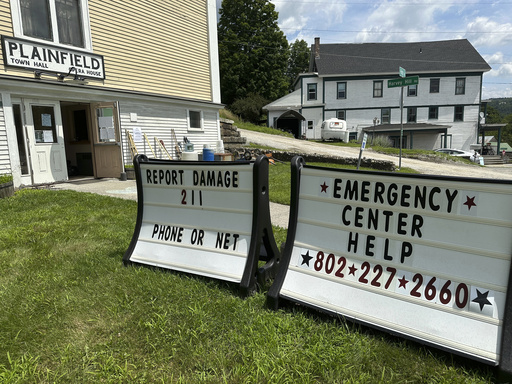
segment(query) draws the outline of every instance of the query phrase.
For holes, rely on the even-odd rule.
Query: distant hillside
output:
[[[491,99],[487,106],[491,106],[497,110],[502,118],[510,114],[512,114],[512,98],[497,98],[495,99]]]

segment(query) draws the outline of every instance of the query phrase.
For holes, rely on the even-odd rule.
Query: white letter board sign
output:
[[[504,181],[422,176],[345,170],[307,166],[299,156],[292,160],[292,197],[288,235],[277,276],[268,293],[268,305],[277,310],[281,299],[306,305],[430,345],[510,370],[511,344],[509,277],[512,248],[512,182]]]
[[[137,180],[138,210],[136,225],[131,243],[123,258],[125,264],[138,263],[210,277],[240,284],[242,293],[246,295],[256,288],[256,283],[274,277],[279,256],[271,228],[268,195],[268,158],[261,156],[254,162],[196,162],[155,160],[139,154],[133,161]],[[258,260],[267,261],[264,267],[258,269]]]

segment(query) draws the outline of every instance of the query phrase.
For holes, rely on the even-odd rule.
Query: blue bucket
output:
[[[214,153],[213,149],[207,148],[203,148],[203,161],[214,161]]]

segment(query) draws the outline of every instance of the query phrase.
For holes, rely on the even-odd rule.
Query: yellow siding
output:
[[[133,91],[161,94],[166,96],[181,97],[211,101],[211,83],[206,0],[139,0],[135,1],[117,0],[89,0],[89,11],[93,52],[104,56],[106,78],[104,82],[93,80],[88,81],[90,85]],[[0,34],[13,36],[10,7],[8,0],[0,0]],[[9,68],[5,70],[1,56],[0,73],[33,78],[33,71]]]
[[[11,17],[10,4],[8,0],[0,0],[0,35],[13,36],[13,30],[12,26]],[[3,54],[0,48],[0,73],[3,73],[5,68],[3,60]]]
[[[115,88],[154,93],[205,100],[211,100],[210,63],[209,59],[207,13],[205,0],[174,1],[164,0],[132,1],[116,0],[107,2],[103,0],[89,0],[89,6],[93,47],[94,53],[104,55],[106,77],[105,86]]]

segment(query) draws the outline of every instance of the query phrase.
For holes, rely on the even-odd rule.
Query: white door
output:
[[[33,174],[33,183],[37,184],[50,183],[58,181],[64,181],[68,179],[63,130],[60,107],[59,102],[28,100],[23,100],[23,105],[26,118],[26,122],[29,146],[30,158]]]

